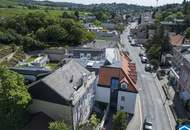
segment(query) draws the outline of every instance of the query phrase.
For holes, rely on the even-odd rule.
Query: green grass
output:
[[[3,6],[9,6],[9,5],[13,6],[18,5],[19,2],[16,0],[0,0],[0,5]]]
[[[30,63],[36,59],[38,57],[34,56],[29,57],[26,61],[26,62]]]
[[[36,9],[27,9],[29,8],[18,6],[20,7],[12,8],[0,8],[0,16],[5,17],[9,17],[17,15],[25,15],[29,13],[36,13],[40,12],[45,13],[48,17],[53,18],[57,18],[61,16],[64,11],[59,9],[60,8],[58,8],[54,10],[47,10],[47,12],[44,8]],[[84,16],[87,15],[89,15],[89,13],[85,12],[81,12],[80,14]],[[72,13],[74,12],[72,11],[68,11],[68,10],[65,12]]]
[[[35,9],[19,8],[0,8],[0,16],[7,17],[18,15],[25,15],[29,13],[36,13],[41,12],[47,14],[47,16],[55,18],[60,16],[62,15],[62,11],[60,10],[49,10],[46,12],[45,10],[41,9]]]
[[[46,64],[47,67],[53,70],[57,69],[58,65],[57,63],[53,63],[49,62],[51,63]]]

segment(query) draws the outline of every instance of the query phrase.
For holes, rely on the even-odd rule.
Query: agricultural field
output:
[[[0,0],[0,6],[13,6],[18,5],[18,2],[15,0]]]
[[[47,14],[47,16],[51,17],[52,18],[56,18],[62,15],[63,12],[66,12],[70,14],[74,12],[74,11],[67,10],[63,10],[59,8],[48,9],[47,7],[41,7],[37,9],[29,9],[25,7],[19,6],[18,6],[14,8],[0,8],[0,17],[9,17],[17,15],[25,15],[29,13],[33,13],[37,12],[35,13],[41,12]],[[80,12],[81,17],[82,16],[89,15],[91,14],[88,12]]]

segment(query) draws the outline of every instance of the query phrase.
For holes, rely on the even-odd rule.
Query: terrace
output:
[[[41,57],[35,56],[31,56],[27,58],[24,62],[19,62],[21,63],[17,64],[17,67],[28,67],[39,68],[43,68],[51,70],[54,70],[58,68],[59,66],[60,65],[56,62],[53,62],[49,61],[48,57],[46,56],[39,56]]]

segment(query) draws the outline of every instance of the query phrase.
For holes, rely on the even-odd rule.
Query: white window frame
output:
[[[80,58],[84,58],[85,54],[84,56],[84,53],[80,53]]]

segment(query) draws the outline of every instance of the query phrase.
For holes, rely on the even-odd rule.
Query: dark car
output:
[[[153,70],[153,65],[149,64],[146,64],[145,67],[145,71],[152,72]]]
[[[144,54],[145,53],[141,52],[139,54],[140,57],[144,56]]]
[[[147,130],[153,130],[153,125],[152,118],[149,116],[150,117],[146,117],[144,121],[144,128],[142,129]]]

